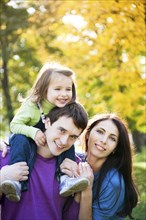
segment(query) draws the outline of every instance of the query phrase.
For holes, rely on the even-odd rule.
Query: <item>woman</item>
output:
[[[82,176],[88,177],[90,184],[85,190],[81,192],[80,203],[80,207],[79,220],[86,220],[84,219],[93,220],[104,220],[108,219],[115,220],[121,220],[128,215],[132,220],[132,209],[137,205],[138,199],[138,194],[133,180],[132,173],[132,150],[129,139],[128,130],[125,124],[119,117],[114,114],[102,114],[94,117],[89,123],[89,125],[85,133],[84,141],[86,154],[85,160],[83,160],[88,162],[79,164],[79,169]],[[69,169],[73,171],[76,166],[68,160],[67,160],[61,165],[61,169],[65,171],[69,174]]]

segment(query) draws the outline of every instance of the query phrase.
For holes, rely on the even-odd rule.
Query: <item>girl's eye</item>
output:
[[[58,88],[54,89],[59,91],[61,89]]]
[[[72,90],[71,88],[69,88],[65,90],[69,91],[73,91]]]

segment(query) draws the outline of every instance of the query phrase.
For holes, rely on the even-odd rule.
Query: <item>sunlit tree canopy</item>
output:
[[[145,101],[146,97],[145,92],[145,79],[146,75],[145,70],[145,16],[144,12],[145,2],[142,0],[131,0],[127,1],[119,0],[102,1],[98,0],[90,1],[86,0],[72,1],[51,1],[43,0],[35,1],[31,0],[27,1],[10,1],[2,0],[1,15],[1,38],[0,42],[2,47],[1,54],[1,71],[2,87],[1,91],[2,97],[2,127],[4,131],[8,129],[9,123],[20,104],[17,99],[18,94],[21,93],[25,96],[32,85],[41,67],[45,62],[55,60],[73,69],[76,73],[76,79],[78,99],[86,108],[90,117],[97,113],[104,112],[117,112],[127,120],[130,129],[134,132],[140,132],[145,133]]]

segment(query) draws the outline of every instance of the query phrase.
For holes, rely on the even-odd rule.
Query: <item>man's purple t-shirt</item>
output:
[[[55,176],[56,164],[56,157],[50,159],[41,157],[40,155],[37,155],[34,167],[29,180],[28,191],[22,193],[20,202],[10,202],[7,198],[3,197],[1,201],[1,220],[78,220],[79,204],[72,197],[68,197],[64,198],[59,195],[59,184]],[[4,158],[1,157],[1,151],[0,153],[0,165],[1,167],[8,164],[9,154]]]

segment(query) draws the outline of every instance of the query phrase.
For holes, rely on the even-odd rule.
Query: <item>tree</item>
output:
[[[15,60],[9,58],[9,81],[10,85],[17,85],[10,89],[14,103],[14,110],[18,107],[15,100],[18,90],[22,90],[25,93],[32,83],[42,63],[46,61],[57,60],[70,67],[76,72],[76,77],[78,96],[81,103],[85,105],[90,117],[95,114],[100,112],[111,111],[118,112],[122,117],[126,118],[130,129],[134,135],[142,135],[139,133],[145,133],[145,124],[143,119],[145,116],[145,85],[144,66],[143,62],[145,54],[145,21],[144,12],[145,2],[142,0],[138,1],[134,0],[127,1],[119,0],[101,1],[97,0],[91,1],[49,1],[45,0],[35,1],[31,0],[24,3],[22,9],[26,8],[29,13],[29,17],[25,20],[30,24],[24,33],[20,26],[15,34],[19,31],[20,35],[12,46],[11,42],[8,48],[11,48],[12,52],[15,50],[21,59]],[[19,70],[19,65],[28,62],[29,65],[25,65],[23,69]],[[10,20],[11,16],[9,13],[7,19]],[[6,37],[9,36],[9,32],[6,32]],[[19,78],[19,83],[16,84],[17,78]],[[28,59],[27,53],[31,54]],[[25,72],[30,72],[27,76]],[[30,81],[28,76],[32,76]],[[15,8],[11,7],[12,11]],[[12,74],[13,69],[15,74]],[[26,79],[28,82],[26,85]]]
[[[7,0],[2,0],[1,3],[0,11],[1,15],[1,35],[0,42],[2,50],[1,53],[2,60],[1,69],[1,75],[2,91],[4,102],[5,107],[6,105],[6,117],[9,121],[10,122],[13,117],[13,111],[10,92],[9,81],[8,64],[11,58],[15,55],[17,50],[17,46],[16,43],[20,35],[25,28],[28,27],[27,18],[28,18],[28,14],[26,10],[26,9],[20,7],[19,3],[16,8],[11,6],[9,6],[9,1]]]
[[[73,4],[73,1],[64,3],[61,9],[64,10],[64,15],[68,16],[68,20],[64,22],[67,27],[63,33],[62,28],[58,30],[58,35],[60,35],[60,42],[56,41],[56,45],[60,46],[68,60],[69,65],[76,67],[77,73],[78,73],[77,78],[78,91],[81,102],[83,103],[88,111],[90,116],[102,111],[116,111],[123,117],[127,119],[130,130],[141,137],[141,133],[146,132],[144,120],[145,114],[145,95],[145,77],[143,74],[141,62],[145,54],[145,32],[144,1],[119,1],[112,0],[108,1],[81,1]],[[84,21],[85,25],[81,26],[75,24],[75,18],[82,17],[82,21]],[[70,21],[73,16],[74,21]]]

